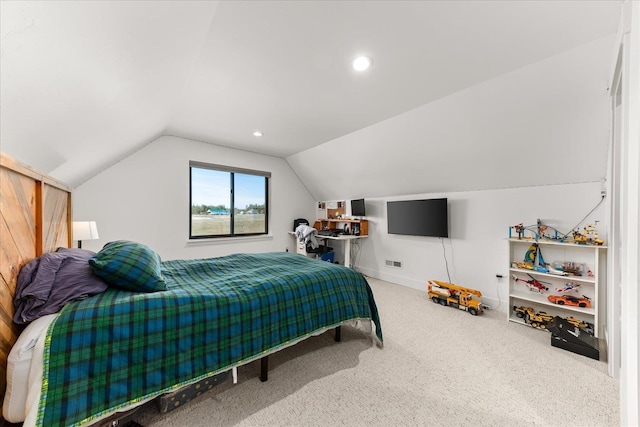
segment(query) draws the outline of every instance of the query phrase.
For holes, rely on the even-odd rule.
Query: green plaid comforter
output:
[[[110,289],[99,295],[66,305],[48,332],[45,344],[43,388],[38,410],[37,424],[48,426],[63,426],[83,424],[109,412],[180,387],[260,356],[324,328],[335,326],[346,320],[360,318],[371,319],[375,324],[377,338],[382,341],[380,322],[371,289],[362,275],[350,269],[291,253],[240,254],[201,260],[178,260],[164,262],[162,270],[169,290],[149,294]]]

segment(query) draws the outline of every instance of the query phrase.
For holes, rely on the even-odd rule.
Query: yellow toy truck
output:
[[[434,303],[438,303],[444,306],[449,306],[466,311],[473,315],[477,315],[483,312],[483,308],[481,302],[473,297],[474,295],[478,297],[482,296],[481,292],[476,290],[441,281],[431,280],[428,283],[428,296]]]
[[[542,311],[538,312],[532,308],[523,306],[518,307],[513,305],[513,310],[518,318],[523,318],[525,322],[535,328],[546,329],[547,325],[554,317],[554,316]]]

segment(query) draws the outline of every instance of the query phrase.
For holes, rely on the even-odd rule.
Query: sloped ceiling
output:
[[[318,177],[306,172],[309,160],[329,147],[336,156],[345,144],[360,145],[352,136],[468,89],[616,33],[621,1],[248,1],[209,2],[203,1],[1,2],[2,44],[0,142],[2,151],[75,186],[162,135],[172,135],[286,158],[317,198],[334,196],[317,186]],[[343,160],[336,160],[338,167],[332,167],[334,179],[354,182],[360,174]],[[372,57],[375,65],[365,74],[350,69],[350,60],[361,53]],[[455,140],[459,156],[477,156],[476,141]],[[414,189],[398,189],[386,194],[406,194]],[[252,136],[254,129],[264,132],[262,139]],[[363,188],[349,188],[348,193],[363,193]],[[612,56],[606,53],[600,62],[607,64]],[[443,184],[434,190],[456,190]],[[382,146],[368,147],[373,153]],[[414,170],[411,179],[421,178]]]
[[[2,1],[1,6],[2,49],[1,58],[1,139],[2,151],[73,186],[163,134],[183,87],[196,63],[215,11],[216,3],[198,2],[119,2]]]

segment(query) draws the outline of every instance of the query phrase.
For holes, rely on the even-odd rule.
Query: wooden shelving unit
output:
[[[344,230],[345,224],[351,232],[347,234],[356,234],[362,236],[368,236],[368,220],[358,219],[317,219],[313,227],[319,230],[335,229],[338,230]]]
[[[337,201],[327,202],[323,201],[317,203],[317,208],[318,218],[314,224],[314,228],[321,230],[328,230],[332,229],[339,230],[344,230],[346,225],[350,234],[356,234],[362,236],[368,236],[368,221],[364,219],[345,218],[346,212],[346,201]]]

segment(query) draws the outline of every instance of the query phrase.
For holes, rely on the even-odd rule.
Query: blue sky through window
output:
[[[230,173],[221,171],[193,167],[191,172],[192,174],[192,204],[197,205],[223,205],[228,208],[230,207]],[[235,173],[235,207],[238,209],[244,209],[250,204],[265,205],[265,177],[261,176]]]

